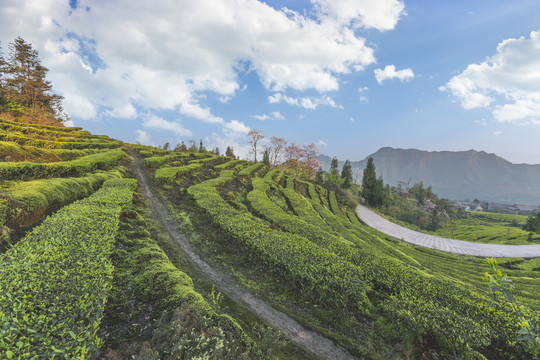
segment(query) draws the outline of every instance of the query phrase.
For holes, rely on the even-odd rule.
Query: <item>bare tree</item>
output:
[[[316,158],[319,156],[319,152],[317,148],[315,143],[313,143],[308,145],[304,145],[302,149],[303,149],[305,161],[309,175],[314,175],[316,171],[319,167],[322,167],[322,163]]]
[[[249,142],[251,146],[250,153],[253,153],[254,157],[254,162],[257,162],[257,146],[258,142],[264,138],[264,136],[260,131],[253,129],[251,129],[248,133]]]
[[[277,137],[273,136],[271,139],[271,144],[273,145],[269,148],[270,154],[270,158],[271,164],[275,166],[277,165],[282,161],[280,161],[284,151],[285,151],[285,147],[287,144],[287,140],[283,139],[285,138]]]

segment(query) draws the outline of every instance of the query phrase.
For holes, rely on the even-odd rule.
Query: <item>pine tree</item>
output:
[[[235,158],[234,152],[232,147],[228,146],[226,150],[225,155],[226,157],[230,157]]]
[[[4,58],[2,49],[0,43],[0,112],[3,112],[7,110],[7,104],[8,102],[5,90],[5,81],[7,77],[6,70],[7,72],[7,65],[8,65]]]
[[[204,146],[203,147],[203,142],[201,138],[199,147],[198,151],[201,152],[199,153],[206,152],[206,150]]]
[[[344,189],[348,189],[352,186],[353,180],[352,167],[349,161],[350,160],[346,160],[341,172],[342,186]]]
[[[264,153],[263,154],[262,162],[265,166],[270,167],[270,153],[268,149],[265,149]]]
[[[383,200],[384,194],[384,186],[382,178],[377,178],[375,166],[373,162],[373,158],[370,157],[367,164],[363,175],[361,195],[369,206],[377,206],[381,204]]]
[[[63,97],[52,93],[52,86],[51,82],[46,80],[48,69],[41,65],[38,52],[32,48],[31,44],[27,43],[19,36],[13,43],[9,44],[10,53],[7,62],[4,62],[3,71],[1,72],[2,78],[2,86],[8,99],[8,108],[14,110],[26,112],[35,120],[38,113],[45,114],[54,117],[60,122],[64,122],[69,118],[63,111],[61,104]]]
[[[338,161],[337,157],[334,157],[331,161],[330,170],[330,174],[334,176],[339,176],[338,165]]]

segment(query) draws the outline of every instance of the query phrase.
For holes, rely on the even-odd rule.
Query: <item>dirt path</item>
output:
[[[194,252],[187,238],[178,228],[177,224],[168,220],[168,213],[166,208],[152,191],[141,167],[141,161],[133,151],[132,153],[138,178],[158,217],[160,221],[171,237],[178,243],[181,248],[221,292],[244,304],[273,327],[282,331],[290,340],[323,359],[339,360],[344,359],[356,359],[343,349],[337,346],[329,339],[307,329],[284,313],[274,309],[245,288],[228,274],[215,269]]]
[[[412,244],[452,253],[486,257],[540,257],[540,245],[506,245],[477,243],[439,237],[414,231],[391,222],[366,207],[359,205],[357,208],[357,215],[369,226],[388,235]]]

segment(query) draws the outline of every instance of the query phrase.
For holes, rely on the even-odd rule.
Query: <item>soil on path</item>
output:
[[[445,238],[422,233],[406,228],[391,222],[366,207],[359,205],[357,208],[357,213],[361,220],[371,227],[383,233],[412,244],[443,251],[458,254],[486,257],[520,257],[525,258],[540,257],[540,245],[506,245],[477,243]]]
[[[356,359],[345,350],[335,345],[331,340],[305,328],[286,314],[273,308],[245,288],[228,274],[214,268],[198,255],[191,246],[186,235],[179,230],[177,224],[169,221],[167,209],[154,193],[148,183],[141,166],[141,160],[133,150],[132,152],[136,173],[146,195],[150,200],[160,223],[162,224],[169,234],[181,248],[221,292],[247,306],[261,318],[275,328],[281,330],[285,336],[295,343],[311,352],[322,359],[344,360],[349,359]]]

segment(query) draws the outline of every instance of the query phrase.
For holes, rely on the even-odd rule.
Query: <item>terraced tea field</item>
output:
[[[442,354],[473,353],[493,358],[513,353],[526,358],[525,350],[506,341],[515,335],[515,328],[508,324],[512,316],[498,312],[490,303],[482,277],[487,268],[485,259],[453,255],[413,246],[389,238],[361,224],[352,210],[341,205],[335,193],[313,183],[289,176],[277,169],[221,157],[208,158],[206,167],[193,166],[201,160],[183,155],[169,165],[162,157],[144,159],[147,164],[162,164],[158,169],[148,167],[148,171],[155,171],[154,180],[179,214],[190,210],[200,227],[211,229],[214,237],[201,247],[227,268],[242,282],[303,323],[308,324],[340,344],[353,354],[360,357],[401,357],[404,353],[387,344],[396,343],[407,344],[409,336],[425,339],[431,337],[429,351]],[[516,285],[516,300],[534,310],[540,305],[537,260],[502,259],[503,266]],[[538,312],[531,310],[531,317],[538,320]]]
[[[2,245],[0,260],[0,358],[126,359],[131,358],[162,359],[195,358],[237,359],[311,359],[328,353],[321,350],[304,351],[220,292],[220,283],[204,278],[204,273],[155,220],[146,196],[138,191],[133,169],[144,169],[145,175],[138,172],[159,196],[155,198],[172,218],[166,220],[187,236],[194,253],[219,272],[229,275],[249,298],[256,298],[301,326],[340,350],[340,358],[399,359],[501,358],[530,359],[533,354],[519,338],[516,313],[506,311],[491,302],[482,277],[488,269],[486,259],[442,253],[395,240],[364,225],[338,193],[274,168],[204,152],[180,153],[121,142],[74,128],[29,125],[0,120],[0,222]],[[523,307],[532,328],[540,325],[540,259],[500,258],[500,266],[515,283],[515,301]]]

